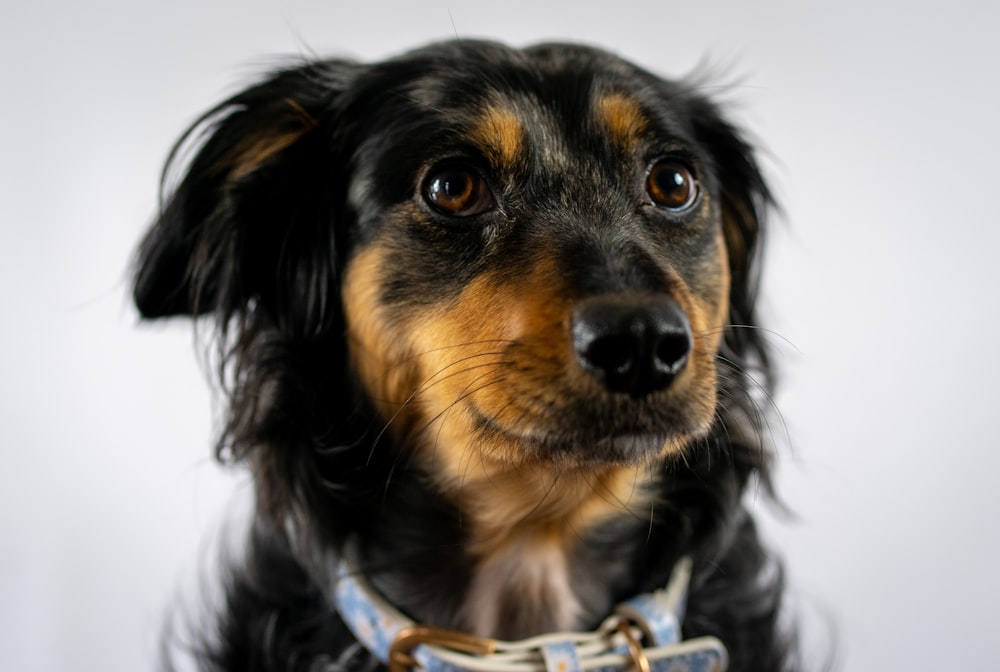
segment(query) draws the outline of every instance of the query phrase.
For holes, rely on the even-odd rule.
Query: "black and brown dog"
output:
[[[781,570],[763,548],[741,499],[749,482],[768,479],[763,407],[772,377],[754,310],[760,224],[771,199],[748,143],[694,85],[663,80],[605,52],[566,44],[517,50],[490,43],[455,40],[372,65],[336,60],[297,63],[273,74],[207,112],[178,143],[167,173],[193,143],[197,145],[138,253],[135,299],[143,317],[213,316],[228,404],[219,456],[250,467],[258,506],[246,556],[232,571],[220,623],[196,652],[205,670],[367,669],[378,665],[331,608],[327,567],[350,539],[359,569],[385,599],[419,622],[497,639],[593,628],[623,599],[664,585],[681,556],[694,559],[683,625],[684,638],[712,635],[724,642],[732,671],[789,669],[788,643],[779,626]]]

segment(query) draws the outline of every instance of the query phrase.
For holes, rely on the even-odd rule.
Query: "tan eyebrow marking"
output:
[[[491,160],[495,161],[501,165],[508,166],[516,164],[524,149],[524,138],[525,130],[518,117],[509,109],[497,106],[489,106],[484,109],[480,118],[470,132],[471,139],[481,145]]]
[[[597,113],[599,118],[607,127],[615,139],[624,146],[630,146],[636,142],[647,126],[647,119],[638,103],[633,99],[622,93],[611,93],[600,98],[597,102]]]

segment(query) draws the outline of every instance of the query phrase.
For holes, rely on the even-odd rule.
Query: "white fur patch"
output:
[[[566,553],[558,538],[537,533],[525,535],[515,539],[485,559],[475,574],[462,609],[464,619],[473,633],[480,636],[512,639],[548,632],[568,630],[575,628],[581,611],[579,602],[570,585]]]

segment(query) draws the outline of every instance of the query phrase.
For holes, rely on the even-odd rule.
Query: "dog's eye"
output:
[[[682,162],[674,159],[664,159],[653,165],[647,177],[646,186],[647,192],[654,203],[675,212],[686,210],[694,204],[699,193],[699,185],[690,168]]]
[[[443,214],[459,217],[471,216],[488,211],[495,205],[492,193],[486,182],[479,173],[471,168],[461,165],[449,165],[432,170],[425,179],[423,189],[423,197],[430,206]]]

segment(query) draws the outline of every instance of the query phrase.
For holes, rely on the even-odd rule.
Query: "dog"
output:
[[[514,669],[785,670],[795,667],[793,639],[782,618],[782,564],[763,546],[743,499],[751,486],[769,487],[768,404],[774,374],[755,311],[763,221],[774,203],[751,145],[695,82],[665,80],[602,50],[564,43],[517,49],[490,42],[460,40],[434,44],[378,63],[312,59],[286,64],[204,113],[178,141],[166,164],[161,211],[137,251],[133,297],[143,319],[183,316],[213,323],[226,410],[216,455],[250,469],[256,504],[244,556],[230,568],[217,621],[191,649],[202,670]]]

